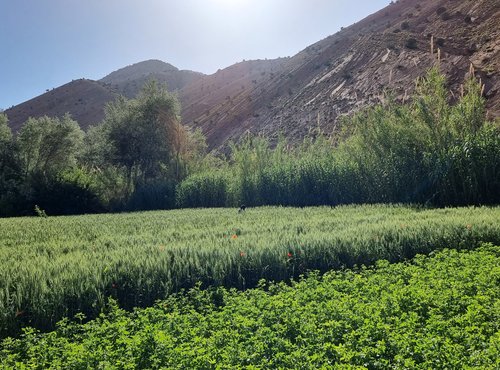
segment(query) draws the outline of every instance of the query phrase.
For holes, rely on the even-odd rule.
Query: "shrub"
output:
[[[27,192],[27,203],[32,215],[36,205],[44,210],[50,215],[64,215],[103,212],[104,208],[96,191],[94,179],[87,173],[80,169],[71,169],[63,172],[54,177],[46,178],[39,174],[34,174],[30,180],[31,191]]]
[[[132,194],[125,207],[126,210],[143,210],[166,209],[171,209],[175,207],[175,182],[163,179],[156,179],[154,180],[150,180],[142,184],[138,185]]]
[[[418,48],[418,44],[416,39],[414,38],[410,38],[406,40],[405,46],[409,49],[416,49]]]
[[[176,206],[182,208],[209,207],[223,207],[228,205],[228,180],[226,175],[221,172],[207,172],[193,175],[187,178],[178,185],[176,191]]]
[[[444,7],[442,6],[436,9],[436,14],[439,16],[446,12],[447,9]]]

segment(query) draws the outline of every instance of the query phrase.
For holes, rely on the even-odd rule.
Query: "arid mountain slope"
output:
[[[104,108],[107,103],[114,100],[120,95],[134,98],[146,81],[153,79],[161,83],[166,83],[169,91],[177,91],[186,85],[202,77],[201,73],[189,71],[181,71],[169,64],[155,60],[149,60],[125,67],[110,74],[99,81],[80,79],[51,90],[35,98],[6,110],[9,122],[14,132],[17,132],[24,122],[30,117],[39,117],[44,115],[61,117],[68,112],[85,129],[90,125],[99,123],[104,117]]]
[[[485,91],[490,115],[495,116],[500,113],[499,96],[500,4],[497,0],[437,0],[408,0],[397,2],[353,25],[307,48],[295,56],[280,63],[277,73],[262,74],[256,85],[242,85],[238,94],[226,93],[226,101],[212,98],[210,105],[199,99],[191,104],[190,91],[200,91],[203,79],[195,82],[181,91],[182,102],[189,103],[184,105],[183,122],[201,127],[207,136],[211,148],[217,148],[230,139],[236,140],[246,131],[263,132],[269,137],[276,137],[280,131],[293,138],[299,139],[312,128],[319,126],[326,132],[334,131],[338,125],[338,117],[382,100],[384,90],[391,89],[401,101],[411,94],[415,79],[436,63],[438,47],[441,55],[440,69],[449,77],[450,89],[457,90],[472,62],[486,85]],[[214,92],[209,85],[205,89],[205,96],[211,96]],[[431,36],[434,40],[434,54],[431,54]]]
[[[196,127],[202,127],[208,138],[210,146],[222,143],[228,136],[228,131],[242,132],[238,124],[252,115],[274,97],[267,95],[266,85],[269,81],[273,82],[284,73],[287,57],[271,60],[258,60],[241,62],[219,71],[212,75],[205,76],[181,90],[179,96],[182,108],[182,118],[185,123],[190,123]]]
[[[389,90],[401,101],[411,97],[415,79],[436,63],[440,52],[440,69],[449,77],[449,89],[458,91],[471,62],[485,84],[485,95],[488,100],[488,112],[491,117],[500,116],[500,4],[499,0],[400,0],[355,24],[340,31],[308,47],[293,57],[273,60],[244,61],[209,75],[180,70],[164,62],[152,60],[135,64],[112,73],[98,82],[83,80],[70,83],[6,111],[12,126],[16,131],[29,115],[62,115],[67,111],[85,127],[102,119],[105,104],[119,93],[132,98],[146,81],[153,78],[166,83],[170,90],[177,90],[181,101],[183,122],[194,127],[200,127],[206,135],[210,149],[216,149],[227,144],[227,140],[237,140],[246,132],[262,132],[272,139],[280,132],[299,141],[309,130],[318,126],[328,133],[338,129],[340,116],[354,112],[365,106],[380,102],[384,97],[384,91]]]
[[[104,107],[107,102],[112,101],[119,95],[110,89],[95,81],[83,79],[79,79],[49,91],[39,96],[6,110],[5,112],[9,119],[9,123],[13,131],[17,132],[29,117],[39,117],[45,115],[52,117],[61,117],[67,112],[71,114],[72,118],[78,121],[81,126],[85,128],[92,124],[100,122],[104,116]]]
[[[149,61],[140,62],[123,68],[111,73],[99,81],[124,95],[125,96],[131,98],[135,97],[146,82],[150,80],[155,80],[162,84],[166,84],[169,91],[178,91],[188,84],[199,79],[204,75],[201,73],[185,70],[180,70],[170,64],[157,60],[147,60]]]

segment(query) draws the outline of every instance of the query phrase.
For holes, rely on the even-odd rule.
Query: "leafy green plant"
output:
[[[42,209],[37,205],[36,204],[34,209],[35,213],[38,217],[40,217],[44,218],[48,217],[45,211]]]
[[[0,335],[15,334],[23,327],[29,325],[45,330],[53,328],[58,320],[81,312],[91,319],[99,314],[109,298],[115,298],[122,308],[130,309],[140,306],[149,306],[157,300],[201,282],[205,286],[222,286],[246,289],[256,286],[261,278],[277,281],[285,281],[311,270],[327,271],[363,264],[369,265],[380,259],[398,261],[453,245],[458,248],[475,248],[482,240],[500,244],[499,208],[426,209],[401,206],[343,206],[339,207],[298,208],[276,207],[247,208],[245,213],[238,213],[237,208],[222,208],[163,211],[109,215],[105,214],[61,217],[0,219]]]
[[[381,260],[372,268],[360,267],[350,270],[328,272],[323,276],[313,272],[289,284],[260,281],[258,288],[241,292],[219,288],[203,290],[199,286],[156,303],[154,307],[125,312],[112,300],[96,320],[81,324],[80,319],[60,321],[55,331],[44,334],[27,328],[19,339],[4,339],[0,345],[0,365],[4,368],[68,368],[201,369],[230,368],[267,369],[286,368],[381,369],[394,368],[431,369],[470,368],[492,369],[498,367],[500,337],[498,317],[500,247],[484,245],[476,251],[443,250],[429,257],[417,256],[413,261],[394,264]]]

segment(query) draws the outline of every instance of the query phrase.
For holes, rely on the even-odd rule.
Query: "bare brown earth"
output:
[[[67,112],[85,128],[91,124],[100,122],[104,117],[104,106],[107,102],[112,101],[118,96],[118,93],[113,91],[99,83],[95,81],[84,79],[79,79],[49,91],[44,94],[6,110],[10,125],[14,132],[18,131],[26,120],[30,117],[39,117],[45,115],[52,117],[61,117]]]
[[[123,95],[129,98],[133,98],[137,95],[144,84],[150,80],[154,80],[161,84],[166,84],[169,91],[178,91],[188,84],[197,80],[205,75],[201,73],[185,70],[180,70],[170,64],[157,60],[149,60],[125,67],[108,75],[99,81],[104,85],[118,91]]]
[[[61,117],[67,112],[85,129],[91,125],[99,123],[104,117],[104,109],[106,104],[114,100],[120,95],[135,97],[145,82],[153,79],[162,84],[166,84],[168,89],[175,92],[204,75],[203,74],[190,71],[181,71],[169,64],[155,60],[149,60],[125,67],[112,73],[98,81],[84,79],[76,80],[47,92],[37,97],[6,110],[9,122],[14,132],[18,131],[24,122],[30,117],[39,117],[45,115],[52,117]]]
[[[496,0],[404,0],[395,3],[351,26],[310,46],[291,58],[241,62],[208,76],[189,71],[180,71],[171,65],[158,61],[146,61],[114,72],[100,81],[78,80],[6,111],[12,126],[16,130],[31,115],[60,115],[67,111],[85,127],[102,119],[104,105],[119,93],[130,97],[135,95],[145,81],[152,77],[167,83],[170,89],[178,91],[182,107],[182,117],[185,124],[203,129],[210,148],[215,149],[225,145],[228,140],[237,140],[246,132],[262,133],[273,139],[280,132],[293,139],[299,140],[310,130],[319,126],[328,133],[339,129],[339,117],[356,111],[363,107],[380,102],[384,99],[384,92],[390,90],[400,101],[411,98],[415,79],[437,63],[437,54],[440,49],[440,69],[449,77],[449,89],[457,93],[471,62],[485,84],[485,94],[490,117],[498,117],[500,113],[500,56],[500,2]],[[431,39],[435,41],[431,55]],[[415,39],[414,46],[408,41]]]

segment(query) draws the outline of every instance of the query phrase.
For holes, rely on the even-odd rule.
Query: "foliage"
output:
[[[400,104],[387,95],[385,104],[364,110],[341,121],[343,131],[328,139],[320,131],[312,131],[299,145],[289,145],[283,137],[273,144],[261,136],[244,135],[238,143],[230,143],[228,157],[206,154],[207,146],[200,130],[192,131],[179,124],[177,97],[151,82],[136,99],[120,99],[107,107],[105,122],[88,130],[81,148],[82,133],[69,117],[59,120],[45,117],[28,121],[17,138],[13,140],[4,115],[0,115],[0,141],[6,143],[0,153],[0,216],[32,214],[33,206],[44,202],[44,207],[58,214],[166,208],[276,205],[305,206],[392,202],[414,203],[437,206],[500,204],[500,125],[485,120],[485,101],[482,95],[482,85],[470,73],[456,102],[452,105],[444,76],[432,68],[425,77],[417,81],[415,94],[408,104]],[[61,181],[66,173],[76,171],[85,172],[85,183]],[[62,205],[58,194],[70,194],[75,201]],[[78,206],[76,199],[81,196],[87,200],[88,208]]]
[[[361,268],[339,272],[329,272],[322,277],[314,273],[289,285],[261,282],[259,288],[241,292],[219,288],[204,291],[197,288],[159,302],[151,308],[125,312],[112,303],[98,319],[84,324],[79,323],[83,316],[78,316],[74,322],[63,320],[52,333],[42,334],[32,329],[26,329],[20,339],[5,339],[0,345],[0,365],[4,368],[125,368],[214,369],[219,368],[282,369],[435,369],[468,368],[492,369],[500,366],[499,306],[500,296],[500,248],[486,245],[475,251],[445,250],[430,257],[418,256],[410,263],[390,264],[386,261],[378,261],[375,268]]]
[[[31,203],[36,202],[46,211],[51,215],[63,215],[101,212],[104,210],[100,199],[96,194],[96,183],[94,177],[83,169],[79,168],[75,168],[66,170],[47,180],[40,178],[35,179],[30,200]]]
[[[12,133],[9,126],[8,125],[8,121],[7,117],[4,113],[0,112],[0,144],[1,144],[0,148],[2,148],[3,149],[6,144],[12,140]]]
[[[157,179],[159,180],[150,180],[137,186],[131,196],[126,205],[126,210],[144,210],[167,209],[175,208],[175,183],[172,181]]]
[[[40,175],[44,177],[48,177],[76,165],[77,154],[81,148],[83,137],[83,133],[77,123],[67,115],[61,119],[57,118],[50,118],[46,116],[39,118],[30,118],[22,127],[17,137],[16,141],[19,147],[19,155],[21,159],[25,177],[35,176]]]
[[[485,120],[485,102],[481,95],[481,84],[472,77],[465,82],[463,95],[451,106],[445,79],[435,68],[422,79],[418,80],[415,95],[411,103],[403,105],[388,97],[386,104],[366,109],[356,115],[344,119],[344,129],[339,137],[327,139],[319,131],[306,138],[300,146],[291,147],[282,138],[273,149],[265,138],[246,136],[237,144],[231,144],[231,157],[226,166],[194,175],[178,186],[183,197],[178,197],[178,207],[216,205],[212,202],[203,204],[202,200],[219,199],[218,207],[225,198],[227,207],[243,203],[249,205],[287,205],[300,206],[392,202],[419,203],[439,206],[500,203],[500,125]],[[218,197],[223,188],[225,197]],[[217,176],[218,182],[213,182],[213,176]]]
[[[228,192],[227,185],[228,181],[225,176],[225,173],[221,171],[209,171],[211,172],[195,174],[179,184],[176,191],[176,204],[181,207],[191,208],[202,207],[225,207],[228,203]]]
[[[391,101],[386,105],[367,110],[350,121],[350,130],[354,133],[342,147],[357,164],[360,178],[365,179],[367,202],[410,202],[429,203],[437,205],[450,205],[496,203],[500,202],[498,190],[500,186],[500,132],[494,124],[484,121],[484,101],[481,97],[481,86],[474,80],[468,80],[465,86],[465,94],[455,106],[449,106],[444,77],[435,70],[431,70],[425,79],[419,80],[415,97],[411,105],[400,105]]]
[[[171,172],[176,178],[180,177],[178,161],[186,141],[186,134],[179,122],[179,106],[176,97],[169,93],[164,89],[158,87],[156,83],[150,82],[144,88],[137,98],[129,100],[122,98],[109,105],[106,110],[106,116],[103,123],[106,129],[112,150],[112,158],[116,164],[124,167],[132,186],[133,185],[155,178],[167,167],[172,166]]]
[[[37,205],[36,204],[34,209],[35,213],[38,217],[42,217],[44,218],[48,217],[45,211],[45,210],[42,209]]]
[[[21,169],[19,161],[16,156],[16,147],[11,130],[7,123],[8,123],[7,116],[0,112],[0,217],[10,215],[15,212],[15,202],[18,197],[19,190],[21,182]]]
[[[108,297],[114,297],[124,309],[150,305],[156,300],[200,282],[206,285],[223,285],[228,287],[247,288],[255,286],[261,278],[278,281],[296,277],[311,269],[325,271],[362,264],[370,264],[379,259],[397,261],[444,247],[474,248],[482,241],[500,244],[500,208],[473,208],[428,210],[401,206],[354,206],[331,208],[250,208],[239,214],[236,209],[181,210],[129,214],[53,217],[47,208],[48,218],[34,218],[0,219],[0,335],[13,334],[22,326],[30,325],[49,330],[60,318],[82,312],[89,317],[95,317],[104,306]]]

